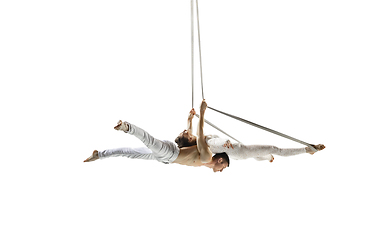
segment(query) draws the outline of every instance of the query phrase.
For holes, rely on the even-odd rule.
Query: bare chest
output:
[[[190,147],[181,148],[180,150],[180,153],[176,160],[173,162],[176,163],[189,166],[201,166],[205,165],[201,162],[200,158],[200,154],[198,153],[197,146],[192,146]]]

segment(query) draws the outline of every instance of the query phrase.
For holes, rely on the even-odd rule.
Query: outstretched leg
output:
[[[147,132],[133,124],[126,122],[119,121],[117,125],[113,128],[116,130],[123,131],[132,135],[136,137],[140,140],[151,150],[153,155],[155,159],[163,162],[172,162],[178,157],[180,149],[173,143],[169,141],[162,141],[157,139],[152,136]]]
[[[156,160],[156,159],[151,150],[147,148],[118,148],[114,149],[110,149],[102,151],[99,151],[98,154],[99,158],[102,159],[112,157],[125,157],[135,159]]]
[[[84,161],[85,162],[89,162],[94,161],[98,159],[103,159],[113,157],[125,157],[135,159],[156,160],[155,156],[151,153],[153,152],[147,148],[118,148],[114,149],[110,149],[102,151],[99,151],[95,150],[89,158]]]
[[[306,149],[304,148],[279,148],[275,146],[267,145],[244,145],[240,144],[239,147],[235,147],[234,151],[230,151],[235,155],[235,154],[239,155],[238,159],[257,158],[259,158],[256,160],[269,160],[269,161],[273,159],[272,155],[287,156],[292,156],[300,154],[306,153]]]
[[[304,148],[280,148],[273,146],[257,146],[257,149],[260,149],[261,153],[270,153],[269,155],[265,155],[261,157],[257,157],[254,159],[258,160],[262,160],[264,158],[272,158],[270,159],[266,159],[273,163],[274,159],[274,156],[273,158],[272,154],[286,157],[288,156],[292,156],[304,153],[309,153],[312,155],[316,152],[312,150],[312,149],[308,147]],[[319,145],[313,145],[313,146],[317,151],[321,151],[326,147],[322,144],[317,144]],[[255,150],[255,146],[247,146],[250,147],[254,147]]]
[[[226,149],[227,154],[236,159],[242,159],[253,158],[257,160],[269,160],[271,163],[274,159],[273,154],[286,157],[287,156],[292,156],[300,154],[307,153],[313,154],[314,153],[309,147],[303,148],[279,148],[275,146],[265,145],[252,145],[234,144],[234,149]],[[312,146],[319,151],[324,149],[326,147],[320,143],[319,145]]]

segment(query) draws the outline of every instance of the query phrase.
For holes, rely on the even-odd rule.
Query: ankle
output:
[[[122,124],[123,126],[123,130],[124,132],[128,132],[129,130],[129,126],[127,122],[123,122]]]

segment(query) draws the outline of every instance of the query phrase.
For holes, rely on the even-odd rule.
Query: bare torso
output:
[[[180,152],[178,157],[177,158],[173,163],[176,163],[189,166],[204,166],[207,164],[202,163],[200,159],[200,155],[199,153],[196,145],[193,146],[180,148]]]

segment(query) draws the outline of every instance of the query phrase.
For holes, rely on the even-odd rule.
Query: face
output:
[[[216,172],[222,172],[228,165],[228,163],[221,158],[217,159],[219,160],[215,160],[216,162],[213,168],[213,171]]]

